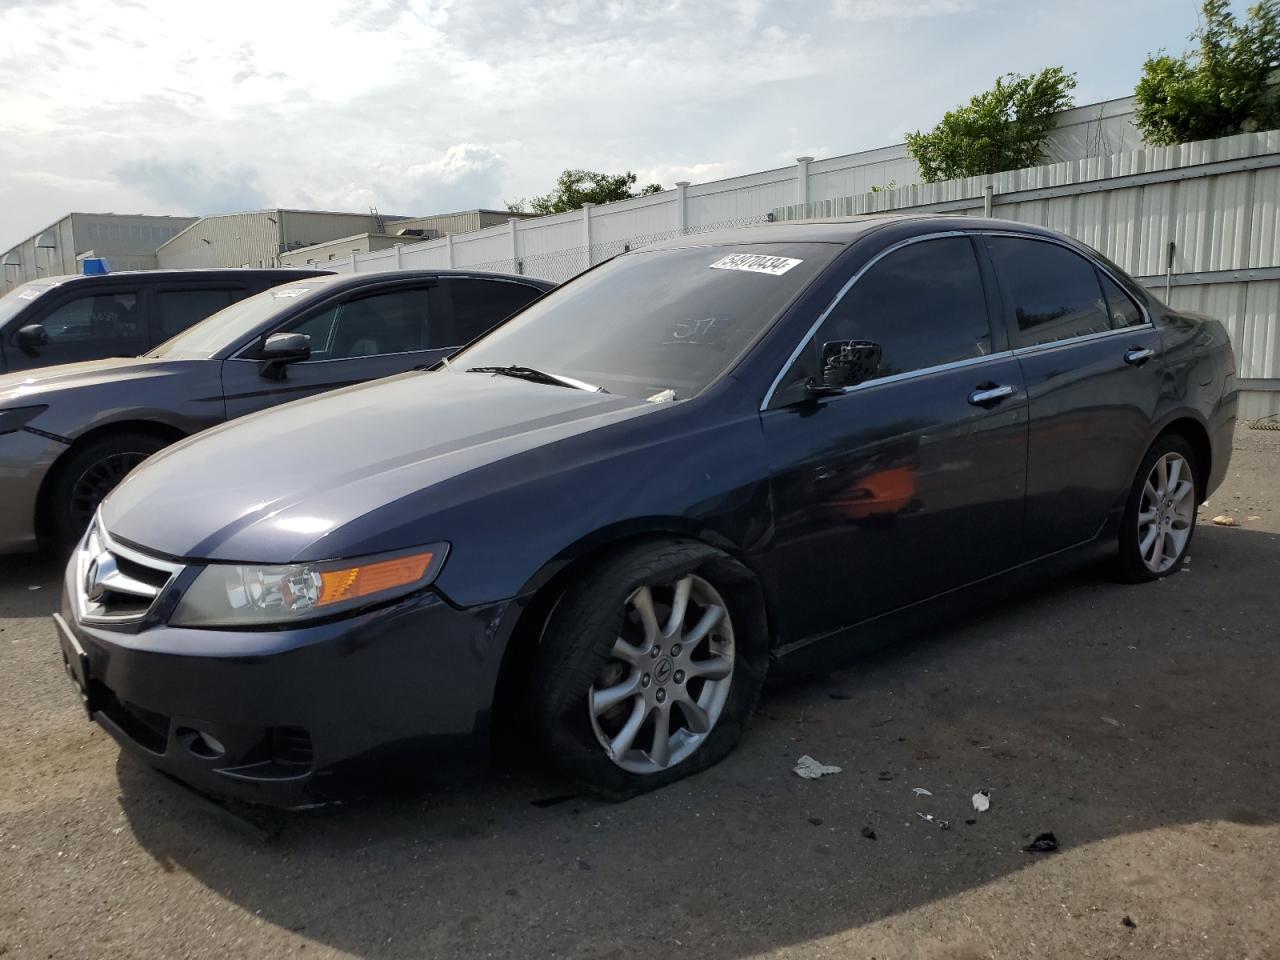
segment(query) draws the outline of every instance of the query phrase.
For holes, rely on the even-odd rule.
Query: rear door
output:
[[[11,323],[5,330],[5,354],[10,372],[87,360],[140,355],[148,349],[150,340],[146,316],[147,302],[146,289],[141,282],[111,280],[106,282],[70,283],[66,289],[50,292],[40,297],[38,309],[22,319],[22,325],[39,324],[44,327],[48,340],[47,344],[34,348],[21,345],[15,325]]]
[[[264,379],[257,351],[262,341],[223,363],[223,381],[228,417],[236,417],[259,409],[344,386],[395,374],[434,362],[447,351],[433,344],[431,323],[437,307],[434,281],[419,281],[412,283],[395,282],[373,287],[365,287],[331,299],[271,332],[299,332],[311,339],[311,359],[286,366],[283,380]]]
[[[1110,511],[1121,507],[1152,422],[1160,387],[1160,338],[1142,309],[1101,266],[1069,247],[1053,240],[1010,235],[991,235],[986,239],[1004,297],[1009,335],[1026,381],[1030,405],[1025,558],[1032,559],[1087,541],[1099,532]]]
[[[948,234],[907,242],[874,261],[833,306],[762,414],[762,426],[773,463],[774,543],[767,560],[782,610],[780,631],[786,643],[818,637],[997,572],[1018,562],[1026,462],[1026,395],[1018,363],[1008,351],[973,239],[965,235]],[[802,384],[818,372],[821,344],[841,340],[870,340],[880,345],[883,359],[874,377],[834,397],[808,398]]]

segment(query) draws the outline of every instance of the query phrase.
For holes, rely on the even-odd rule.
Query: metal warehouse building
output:
[[[386,232],[354,234],[311,246],[289,251],[280,256],[281,265],[289,266],[322,265],[331,261],[348,258],[352,255],[380,251],[401,244],[472,232],[514,220],[534,218],[538,214],[482,209],[396,220],[387,225]]]
[[[157,267],[157,248],[197,221],[195,217],[70,213],[48,227],[11,248],[2,255],[3,273],[0,294],[24,282],[42,277],[81,273],[81,260],[91,257],[106,258],[112,270],[153,269]]]
[[[160,246],[155,253],[159,268],[235,267],[267,267],[280,265],[282,256],[289,251],[361,233],[386,233],[389,227],[407,218],[401,216],[280,209],[265,210],[204,217],[198,220]]]

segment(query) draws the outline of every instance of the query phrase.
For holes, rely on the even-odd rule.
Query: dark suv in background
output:
[[[141,355],[199,321],[244,298],[289,281],[328,273],[309,269],[261,269],[257,268],[135,271],[101,275],[73,275],[48,277],[27,282],[0,298],[0,373],[103,358]]]
[[[555,284],[534,278],[461,272],[405,270],[374,273],[302,277],[233,304],[141,356],[90,361],[0,376],[0,553],[30,549],[41,540],[65,541],[81,534],[101,499],[133,468],[162,447],[226,420],[317,393],[434,364],[538,298]],[[294,429],[310,432],[311,425],[299,420]]]

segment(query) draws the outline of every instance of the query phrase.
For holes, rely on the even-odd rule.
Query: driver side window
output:
[[[836,304],[797,362],[794,373],[787,378],[788,389],[795,389],[818,374],[822,348],[826,342],[853,340],[875,342],[881,349],[881,361],[871,380],[991,354],[992,338],[986,298],[978,263],[970,238],[953,236],[919,241],[893,251],[874,263]]]
[[[306,318],[291,328],[291,332],[302,333],[310,339],[312,352],[309,362],[358,358],[420,351],[428,348],[428,307],[429,289],[407,289],[399,288],[336,304]]]

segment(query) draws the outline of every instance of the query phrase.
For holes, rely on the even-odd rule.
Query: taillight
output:
[[[1235,376],[1237,371],[1236,358],[1232,347],[1229,342],[1226,346],[1226,372],[1227,376]]]

